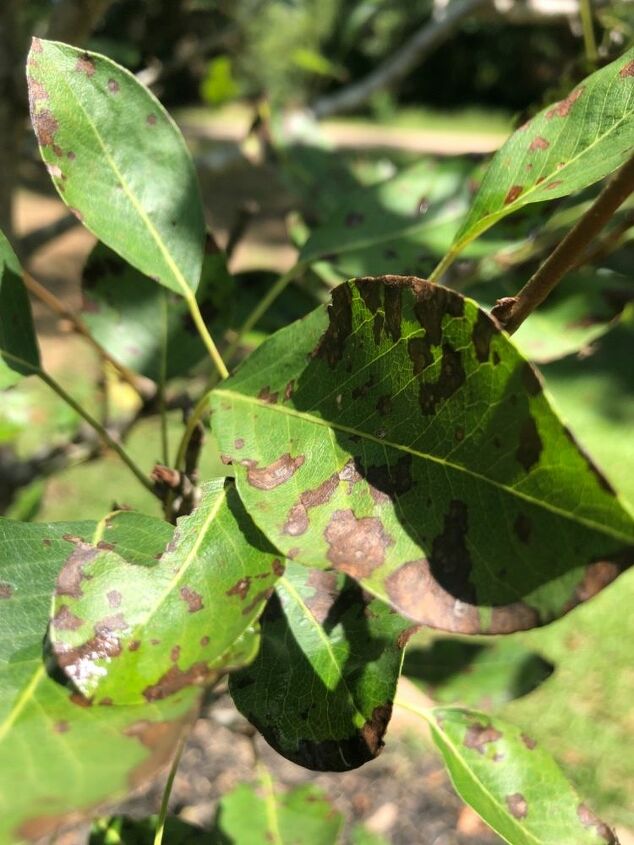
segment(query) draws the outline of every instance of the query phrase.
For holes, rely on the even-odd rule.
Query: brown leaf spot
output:
[[[38,37],[33,37],[31,43],[31,49],[33,53],[43,53],[43,46],[41,41]]]
[[[176,645],[171,648],[170,654],[170,658],[172,662],[176,663],[180,657],[181,649],[180,645]]]
[[[634,59],[622,67],[619,73],[620,78],[634,77]]]
[[[55,652],[59,665],[71,679],[78,683],[88,680],[100,671],[95,662],[103,660],[109,660],[121,655],[121,643],[115,631],[127,628],[127,624],[121,614],[103,620],[95,625],[95,636],[81,645],[73,647],[58,643],[55,644]]]
[[[108,592],[106,597],[109,605],[112,608],[117,608],[121,605],[122,597],[121,593],[116,590],[112,590]]]
[[[363,476],[358,469],[354,459],[350,459],[343,467],[339,474],[339,479],[343,482],[348,482],[348,487],[347,492],[350,496],[355,485],[363,480]]]
[[[64,720],[60,720],[55,722],[53,728],[54,732],[60,734],[67,733],[70,728],[68,721]]]
[[[490,743],[497,741],[502,737],[502,733],[496,729],[490,724],[486,725],[479,722],[474,722],[468,728],[465,736],[464,743],[465,747],[476,751],[481,754],[485,753],[485,746]]]
[[[517,793],[506,796],[506,803],[509,810],[514,817],[518,819],[522,819],[527,815],[528,807],[526,800],[520,793]]]
[[[409,640],[413,635],[419,631],[421,626],[417,625],[414,625],[407,628],[400,633],[397,638],[396,644],[398,649],[402,650],[407,644]]]
[[[87,698],[78,692],[74,692],[69,695],[69,701],[76,706],[83,708],[87,708],[92,707],[93,703],[93,699]]]
[[[245,443],[244,439],[242,438],[237,438],[234,442],[234,448],[238,450],[242,449],[244,447]]]
[[[551,182],[550,182],[546,185],[546,189],[554,189],[560,186],[563,182],[563,180],[555,180]]]
[[[513,524],[513,531],[521,542],[525,544],[529,544],[532,527],[531,520],[523,513],[519,513]]]
[[[529,151],[544,150],[548,148],[550,144],[547,140],[540,136],[537,136],[531,143],[529,147]]]
[[[491,340],[494,335],[499,334],[499,328],[488,314],[479,308],[472,332],[472,341],[478,361],[482,363],[487,362],[489,358],[490,346]]]
[[[147,687],[143,692],[144,698],[149,702],[161,700],[189,686],[202,683],[208,679],[211,672],[206,662],[201,661],[194,664],[186,670],[181,670],[178,666],[174,665],[154,684]]]
[[[516,458],[527,472],[538,462],[543,446],[534,418],[530,414],[520,429],[519,444],[515,453]]]
[[[13,593],[13,587],[8,583],[4,582],[0,582],[0,600],[6,600],[10,599]]]
[[[55,629],[60,630],[72,631],[78,629],[84,624],[84,620],[83,620],[71,612],[67,605],[62,605],[52,619],[52,623]]]
[[[333,571],[329,571],[310,569],[307,581],[307,586],[312,587],[315,591],[313,595],[305,601],[306,605],[316,620],[321,626],[325,622],[338,596],[337,581],[337,574]]]
[[[360,225],[364,220],[364,216],[361,212],[351,211],[346,216],[345,220],[345,224],[347,227],[354,228]]]
[[[251,578],[247,576],[238,580],[226,593],[227,596],[231,596],[238,595],[242,601],[245,599],[249,591],[251,584]]]
[[[540,376],[535,368],[527,362],[525,362],[522,368],[522,381],[525,388],[530,396],[538,396],[543,390],[543,384]]]
[[[85,53],[76,61],[75,69],[77,72],[84,73],[89,79],[95,74],[95,64],[93,59],[89,55]]]
[[[139,640],[134,640],[132,641],[131,641],[128,647],[128,651],[133,652],[137,651],[141,645],[141,641]]]
[[[259,392],[257,398],[265,403],[273,405],[277,403],[278,399],[278,392],[271,392],[269,386],[264,386]]]
[[[574,589],[572,596],[562,609],[567,612],[582,603],[592,598],[613,581],[632,560],[634,550],[630,550],[629,555],[626,551],[622,556],[623,560],[619,562],[607,561],[596,561],[588,565],[581,581]]]
[[[81,585],[83,580],[91,580],[92,576],[85,574],[84,569],[99,553],[97,549],[77,538],[72,538],[68,535],[64,535],[63,539],[76,543],[75,549],[66,561],[57,578],[56,595],[61,596],[68,596],[74,598],[80,598],[84,595]]]
[[[421,381],[419,391],[419,404],[423,415],[431,415],[436,413],[438,405],[450,398],[466,381],[466,376],[460,353],[448,342],[442,344],[442,355],[439,375],[437,381],[433,383]]]
[[[598,836],[604,839],[610,845],[618,845],[618,841],[611,829],[601,820],[582,802],[577,809],[577,815],[583,826],[587,828],[594,827]]]
[[[536,740],[522,732],[521,736],[521,740],[527,749],[532,750],[537,746]]]
[[[280,577],[284,574],[285,568],[284,564],[282,562],[279,558],[275,558],[272,562],[271,568],[273,573],[276,577]]]
[[[188,613],[194,613],[199,611],[204,608],[202,597],[199,593],[186,586],[180,587],[180,596],[188,606]]]
[[[32,114],[33,127],[39,143],[43,147],[54,145],[55,136],[59,128],[58,122],[50,110],[45,109]]]
[[[430,558],[430,570],[437,583],[453,596],[463,602],[473,603],[475,599],[474,587],[469,581],[472,565],[471,557],[466,545],[466,538],[468,530],[468,506],[460,500],[452,500],[444,517],[444,524],[442,533],[434,538]]]
[[[146,123],[150,126],[154,126],[157,122],[157,118],[155,114],[149,114],[146,119]]]
[[[107,83],[107,88],[110,93],[115,94],[119,92],[120,88],[119,83],[114,79],[109,79]]]
[[[171,761],[176,745],[186,726],[194,720],[197,708],[194,708],[183,716],[173,721],[154,722],[147,720],[141,720],[132,724],[123,731],[125,736],[138,739],[144,747],[150,751],[149,756],[136,767],[130,777],[130,785],[133,789],[140,785],[156,772]]]
[[[209,643],[210,641],[210,637],[206,635],[201,638],[199,642],[202,647],[206,647]]]
[[[523,193],[524,187],[519,185],[511,186],[506,195],[504,201],[504,205],[508,205],[512,203]]]
[[[376,757],[380,752],[384,745],[383,738],[391,717],[392,711],[392,704],[389,702],[374,708],[370,719],[366,722],[361,730],[361,735],[370,755],[371,759]]]
[[[563,100],[555,104],[546,114],[546,119],[551,119],[556,116],[561,117],[566,117],[568,116],[573,105],[581,96],[586,86],[581,86],[574,90]]]
[[[339,476],[336,472],[316,488],[301,493],[300,502],[291,508],[282,532],[292,536],[299,536],[307,530],[309,522],[308,515],[308,510],[328,502],[339,485]]]
[[[28,86],[31,99],[33,103],[40,101],[47,100],[49,96],[47,91],[43,84],[29,76],[28,79]]]
[[[304,455],[299,455],[294,458],[287,452],[269,466],[260,468],[250,467],[247,472],[247,480],[254,487],[261,490],[271,490],[288,481],[303,464],[305,459]]]
[[[381,520],[374,517],[357,518],[351,509],[334,511],[324,535],[329,547],[327,557],[334,567],[357,579],[367,577],[384,562],[386,548],[395,541],[385,533]]]
[[[346,343],[352,331],[351,288],[345,284],[338,287],[333,291],[331,304],[328,309],[329,317],[329,326],[320,341],[315,351],[314,355],[325,360],[331,368],[335,367],[343,357]]]

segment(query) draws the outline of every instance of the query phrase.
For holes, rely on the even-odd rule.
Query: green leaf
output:
[[[64,44],[34,38],[28,60],[28,82],[32,121],[44,161],[61,198],[80,218],[84,225],[137,269],[164,286],[190,299],[200,280],[205,230],[202,207],[192,161],[179,129],[155,97],[127,71],[102,55],[85,52]]]
[[[493,645],[468,642],[457,639],[436,639],[426,648],[411,648],[407,650],[402,672],[428,695],[439,703],[448,704],[458,703],[470,706],[492,708],[529,693],[543,682],[553,672],[553,666],[515,640],[515,638],[497,640]]]
[[[582,268],[567,275],[543,304],[520,327],[513,337],[514,341],[528,359],[541,363],[549,362],[586,348],[609,330],[613,322],[628,302],[634,299],[634,286],[630,279],[608,270],[593,268]],[[508,274],[497,282],[470,286],[467,290],[468,295],[476,300],[484,309],[490,309],[499,298],[515,295],[522,286],[522,281],[517,274]]]
[[[330,309],[322,308],[271,337],[211,396],[215,431],[224,460],[234,463],[239,494],[254,520],[283,555],[309,567],[333,567],[350,575],[374,594],[417,622],[461,633],[505,633],[546,623],[597,592],[631,561],[634,522],[602,476],[554,414],[537,373],[485,312],[470,300],[437,285],[400,276],[351,281],[335,289]]]
[[[543,110],[513,134],[495,155],[465,221],[457,234],[451,251],[452,255],[461,252],[467,244],[504,217],[530,203],[562,197],[593,184],[606,176],[623,164],[631,154],[634,140],[634,48],[615,61],[588,77],[563,100]]]
[[[278,752],[299,765],[320,771],[344,771],[355,768],[374,758],[383,746],[383,736],[388,725],[405,644],[412,625],[381,602],[367,597],[355,583],[341,574],[308,569],[289,562],[262,617],[262,643],[257,659],[230,678],[230,690],[236,706]]]
[[[89,840],[89,845],[149,845],[153,845],[155,839],[157,820],[156,816],[138,820],[126,817],[116,816],[106,820],[102,819],[94,823]],[[186,822],[177,817],[168,816],[165,823],[163,841],[169,845],[201,845],[210,843],[209,833],[202,828]]]
[[[454,786],[460,797],[474,809],[495,832],[512,845],[595,845],[618,844],[613,832],[584,805],[553,759],[545,750],[517,728],[485,714],[459,708],[437,707],[425,715],[431,727],[434,741],[441,752]]]
[[[90,255],[83,274],[83,318],[96,340],[120,363],[156,381],[160,380],[163,349],[166,345],[166,379],[185,374],[206,357],[206,349],[193,323],[186,302],[158,286],[103,244],[98,244]],[[225,259],[209,238],[209,250],[205,255],[201,279],[196,296],[205,323],[211,330],[221,314],[221,325],[227,326],[227,312],[231,307],[233,281],[227,270]]]
[[[52,678],[44,666],[42,649],[56,577],[79,537],[85,542],[93,541],[94,523],[24,524],[0,519],[0,843],[10,843],[47,836],[61,826],[91,815],[103,801],[121,799],[168,762],[183,727],[193,719],[199,692],[192,687],[165,701],[138,707],[98,707]],[[16,766],[19,766],[19,789],[16,789]]]
[[[0,389],[8,388],[19,381],[20,377],[38,372],[40,368],[40,355],[32,318],[30,302],[22,278],[22,272],[18,259],[5,236],[0,231]]]
[[[89,545],[78,541],[59,574],[52,611],[50,638],[59,665],[83,694],[118,704],[158,701],[194,684],[214,682],[221,674],[252,659],[257,649],[257,635],[251,627],[259,615],[283,566],[249,519],[229,481],[218,480],[203,487],[201,503],[191,515],[180,520],[171,541],[153,567],[126,553],[126,544],[119,545],[109,526],[117,523],[117,517],[104,519],[97,530],[98,542]],[[135,532],[148,523],[148,517],[120,516],[127,522],[132,519]],[[155,519],[143,535],[151,538]]]
[[[264,779],[260,791],[249,785],[241,784],[221,799],[212,837],[212,841],[224,845],[306,845],[333,845],[338,842],[344,818],[335,810],[322,791],[311,785],[299,786],[285,793],[273,789],[273,784]]]

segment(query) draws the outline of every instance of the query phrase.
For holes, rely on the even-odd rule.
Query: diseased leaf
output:
[[[18,259],[5,236],[0,231],[0,389],[7,388],[18,382],[21,376],[32,374],[40,369],[40,355],[32,318],[30,302],[22,278],[22,272]]]
[[[166,345],[166,379],[185,374],[207,356],[206,350],[195,327],[185,301],[158,286],[103,244],[98,244],[90,255],[83,274],[83,319],[101,345],[120,363],[156,381],[160,380],[163,350]],[[233,281],[227,270],[225,258],[209,238],[196,297],[206,325],[212,329],[220,314],[223,318],[222,325],[227,326],[227,313],[231,308]]]
[[[169,289],[187,297],[197,290],[201,272],[205,228],[202,207],[192,161],[179,129],[155,97],[135,79],[133,75],[105,57],[56,42],[33,39],[27,69],[32,122],[44,160],[60,196],[89,230],[144,274]]]
[[[277,751],[299,765],[319,771],[344,771],[358,767],[377,756],[383,746],[383,737],[389,721],[404,648],[412,625],[378,600],[365,597],[357,584],[339,573],[308,569],[289,562],[262,617],[262,644],[256,661],[230,678],[230,690],[237,707]]]
[[[109,526],[117,524],[117,516],[103,520],[98,531],[98,542],[90,544],[78,540],[58,576],[50,630],[52,649],[61,668],[84,695],[116,704],[132,704],[162,700],[191,685],[214,682],[222,673],[251,659],[257,650],[257,634],[251,629],[283,567],[278,557],[248,518],[230,481],[217,480],[203,487],[201,503],[191,515],[180,520],[171,541],[153,567],[126,560],[125,542],[120,549]],[[147,523],[149,518],[120,515],[122,520],[134,520],[133,527]]]
[[[441,752],[456,791],[505,841],[517,845],[597,845],[618,845],[615,835],[580,799],[551,756],[531,738],[515,727],[482,713],[458,708],[433,708],[428,717],[434,741]]]
[[[493,645],[468,642],[458,639],[436,639],[426,648],[413,647],[407,650],[403,666],[403,673],[436,702],[447,704],[459,703],[468,706],[492,708],[529,693],[543,682],[553,671],[554,666],[513,639],[498,639]]]
[[[212,393],[213,420],[221,451],[234,466],[239,494],[253,519],[285,556],[310,567],[339,569],[416,622],[462,633],[505,633],[546,623],[597,592],[632,561],[634,522],[610,487],[552,411],[538,375],[486,313],[472,301],[439,286],[409,277],[352,280],[336,289],[329,309],[321,308],[267,340],[232,377]]]
[[[249,785],[241,784],[221,799],[213,833],[214,841],[244,845],[266,845],[271,842],[277,845],[331,845],[338,842],[344,818],[335,810],[322,791],[311,785],[299,786],[285,793],[275,790],[265,782],[259,791]]]
[[[631,280],[611,271],[594,268],[583,268],[567,275],[548,298],[514,334],[513,339],[526,357],[533,361],[541,363],[555,360],[586,347],[610,329],[613,322],[629,301],[634,300],[634,286]],[[467,294],[488,310],[500,298],[514,295],[523,286],[518,274],[507,274],[497,282],[480,284],[468,287]]]
[[[505,216],[530,203],[562,197],[593,184],[608,175],[628,159],[634,146],[634,48],[620,58],[588,77],[563,100],[543,110],[513,134],[495,155],[469,212],[454,241],[452,254],[461,252],[467,244]]]
[[[141,707],[97,707],[46,673],[42,650],[56,576],[80,537],[86,544],[94,539],[95,523],[25,524],[0,519],[0,843],[15,843],[51,835],[58,827],[91,815],[103,801],[121,799],[169,761],[183,727],[194,718],[199,694],[196,688],[185,689],[168,701],[154,702]],[[19,774],[19,788],[16,788],[16,770]]]

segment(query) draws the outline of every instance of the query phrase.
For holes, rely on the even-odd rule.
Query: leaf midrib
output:
[[[214,395],[221,396],[255,405],[268,411],[282,413],[300,420],[351,435],[358,436],[370,442],[407,453],[417,458],[435,463],[447,469],[463,474],[531,504],[549,511],[568,520],[624,542],[631,543],[634,537],[607,527],[602,523],[571,513],[543,500],[536,499],[523,492],[446,459],[417,450],[405,445],[372,435],[367,432],[327,420],[278,404],[272,405],[263,400],[225,388],[215,388]]]

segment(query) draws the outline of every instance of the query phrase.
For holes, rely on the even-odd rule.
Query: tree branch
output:
[[[492,0],[458,0],[446,7],[442,16],[427,22],[392,56],[376,68],[365,78],[316,101],[311,108],[316,117],[320,119],[338,113],[356,109],[365,103],[376,92],[393,85],[405,77],[431,53],[437,49],[452,36],[464,19],[491,5]]]
[[[506,297],[498,301],[491,312],[510,335],[517,330],[522,323],[547,297],[566,273],[575,266],[584,249],[609,221],[617,209],[634,191],[634,155],[617,173],[599,195],[595,202],[568,233],[553,252],[539,268],[515,297]]]
[[[47,29],[47,38],[54,40],[63,41],[78,46],[85,42],[101,19],[106,13],[115,0],[59,0],[52,8]]]

